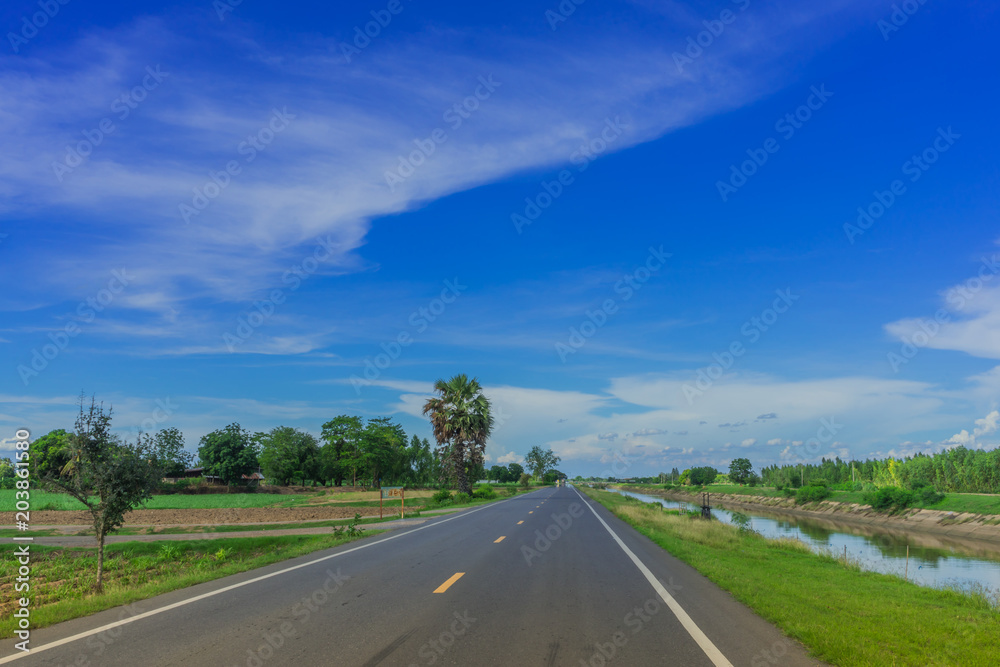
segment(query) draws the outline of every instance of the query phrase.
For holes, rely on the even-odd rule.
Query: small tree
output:
[[[185,443],[183,435],[177,428],[162,429],[153,436],[152,443],[158,459],[164,467],[164,475],[170,477],[176,477],[190,467],[193,461],[193,454],[185,450]]]
[[[110,432],[112,416],[110,407],[107,412],[93,400],[85,412],[82,400],[74,434],[69,437],[68,457],[61,469],[51,465],[42,471],[41,481],[45,486],[65,492],[80,501],[91,513],[98,546],[98,564],[95,592],[103,591],[103,565],[105,536],[123,525],[125,515],[134,508],[150,498],[162,474],[162,466],[156,458],[150,437],[141,435],[134,445],[126,444]]]
[[[737,458],[732,460],[730,464],[729,477],[731,482],[739,484],[744,484],[750,481],[751,476],[753,475],[751,462],[746,458]]]
[[[524,468],[520,464],[516,463],[511,463],[507,465],[508,475],[508,480],[514,482],[519,482],[522,474],[524,474]]]

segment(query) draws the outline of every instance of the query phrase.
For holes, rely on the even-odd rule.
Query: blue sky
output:
[[[255,431],[288,424],[314,432],[336,414],[393,415],[411,432],[431,436],[420,410],[434,380],[462,372],[479,377],[501,416],[487,452],[492,462],[518,460],[533,444],[554,449],[568,474],[643,475],[748,456],[756,466],[836,455],[859,458],[997,445],[1000,305],[995,43],[1000,17],[992,3],[927,3],[855,2],[515,2],[496,8],[444,2],[304,3],[291,8],[247,0],[241,3],[6,3],[0,17],[6,37],[0,49],[0,271],[3,275],[0,414],[9,451],[15,429],[71,428],[80,392],[112,402],[120,429],[179,427],[194,451],[200,436],[235,420]]]

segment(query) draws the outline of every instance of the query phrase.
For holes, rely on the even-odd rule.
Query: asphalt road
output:
[[[31,632],[31,653],[15,659],[14,640],[0,641],[0,664],[148,667],[163,665],[246,667],[338,665],[348,666],[479,665],[580,665],[781,666],[815,665],[803,649],[719,588],[570,487],[549,488],[340,547]]]

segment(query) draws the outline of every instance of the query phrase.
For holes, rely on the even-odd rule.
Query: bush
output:
[[[451,501],[452,495],[450,491],[446,489],[441,489],[443,490],[438,491],[432,496],[432,500],[438,504],[445,504]]]
[[[795,500],[796,504],[801,504],[813,502],[817,502],[829,497],[831,493],[828,487],[821,485],[811,485],[799,488],[795,494]]]
[[[878,511],[886,510],[891,508],[895,510],[902,510],[912,504],[916,496],[914,492],[902,489],[896,487],[888,486],[871,491],[864,494],[864,502],[869,505],[874,509]]]
[[[464,504],[470,502],[471,499],[469,495],[464,493],[457,493],[454,499],[455,504]]]
[[[497,495],[495,491],[491,486],[487,485],[485,486],[481,486],[477,488],[473,491],[473,497],[476,498],[488,500],[494,499]]]
[[[796,498],[796,490],[793,488],[784,488],[782,491],[784,497],[789,498]]]
[[[911,489],[914,495],[915,502],[923,506],[934,505],[944,500],[945,495],[939,492],[933,487],[924,483],[919,483],[911,486]]]
[[[945,494],[938,491],[932,487],[928,486],[920,489],[918,494],[920,505],[928,506],[937,504],[944,500]]]
[[[527,473],[522,473],[519,481],[521,486],[527,488],[530,484],[531,476]]]

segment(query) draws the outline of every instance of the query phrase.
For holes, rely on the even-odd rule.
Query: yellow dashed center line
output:
[[[533,514],[533,511],[529,511],[529,514]]]
[[[457,572],[433,591],[435,594],[442,593],[446,591],[459,579],[466,573],[462,572]]]
[[[524,523],[523,519],[522,521],[517,522],[517,525],[520,525]]]
[[[494,541],[494,543],[498,543],[504,540],[506,536],[502,536],[500,537]]]

